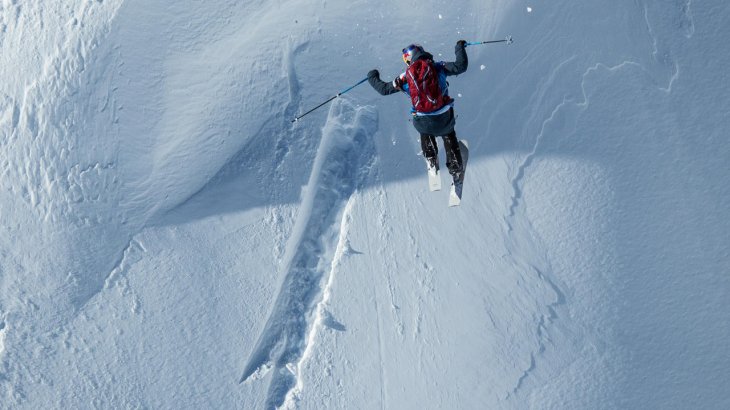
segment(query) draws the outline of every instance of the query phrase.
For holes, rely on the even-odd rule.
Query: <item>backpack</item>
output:
[[[416,112],[424,113],[428,113],[439,110],[447,104],[451,102],[451,98],[444,94],[439,83],[439,74],[435,65],[432,60],[420,59],[412,63],[405,72],[412,104]]]

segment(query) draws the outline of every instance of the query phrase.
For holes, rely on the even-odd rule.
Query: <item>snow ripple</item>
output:
[[[552,122],[556,115],[566,103],[566,98],[564,97],[562,102],[553,109],[549,117],[542,122],[540,131],[536,137],[531,151],[519,166],[515,175],[511,182],[513,189],[513,193],[509,210],[508,218],[514,217],[516,209],[522,196],[521,183],[524,177],[525,170],[529,167],[537,153],[539,146],[544,134],[547,125]],[[570,64],[577,56],[572,56],[562,62],[552,71],[550,75],[536,95],[540,100],[544,99],[547,91],[551,88],[562,69]],[[535,111],[530,117],[530,122],[534,119],[537,114]]]
[[[681,22],[681,26],[685,29],[685,36],[688,40],[690,38],[694,35],[695,29],[694,20],[691,9],[692,5],[692,0],[687,0],[686,4],[682,8],[683,13],[683,17]]]
[[[343,244],[347,224],[342,222],[347,216],[351,197],[362,186],[367,176],[375,152],[371,137],[377,127],[377,113],[370,107],[354,107],[343,99],[337,99],[331,108],[308,185],[304,190],[298,217],[285,254],[285,275],[268,320],[244,369],[240,382],[262,378],[264,373],[273,370],[266,402],[266,409],[281,406],[287,398],[295,399],[303,387],[298,370],[305,358],[317,328],[325,324],[321,308],[326,301],[328,289],[337,260],[347,253]]]

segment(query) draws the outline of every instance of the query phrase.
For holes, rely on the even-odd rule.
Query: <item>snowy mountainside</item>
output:
[[[0,388],[5,408],[149,407],[156,408],[729,408],[727,340],[730,336],[728,225],[730,145],[727,141],[727,8],[723,1],[546,2],[478,1],[437,2],[215,1],[0,2],[0,188]],[[418,41],[439,59],[452,60],[455,41],[501,39],[509,33],[516,43],[469,47],[470,70],[448,80],[456,103],[458,136],[469,140],[471,154],[462,206],[447,209],[445,192],[428,193],[417,135],[408,120],[408,100],[401,95],[382,97],[364,84],[293,125],[290,119],[361,79],[375,67],[386,81],[403,71],[400,48]]]

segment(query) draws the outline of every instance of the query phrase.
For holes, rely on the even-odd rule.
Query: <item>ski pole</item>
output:
[[[303,117],[321,107],[351,90],[369,79],[366,77],[357,83],[345,89],[317,106],[313,108],[301,115],[295,118],[291,121],[292,123],[296,122]]]
[[[499,43],[506,42],[508,45],[513,43],[513,40],[511,36],[507,36],[505,39],[501,40],[496,40],[477,42],[470,42],[466,43],[466,46],[474,45],[478,45],[495,43]]]

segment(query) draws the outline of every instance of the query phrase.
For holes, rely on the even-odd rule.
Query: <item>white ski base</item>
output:
[[[455,185],[452,184],[451,186],[449,198],[449,207],[459,206],[461,201],[460,195],[458,194],[457,194],[456,190]]]
[[[432,192],[441,190],[441,178],[440,174],[437,170],[433,169],[428,169],[427,175],[428,173],[429,190]]]
[[[460,186],[458,186],[452,182],[451,186],[449,198],[449,207],[459,206],[460,205],[463,189],[463,185],[469,154],[467,140],[460,140],[463,168],[463,173]]]

